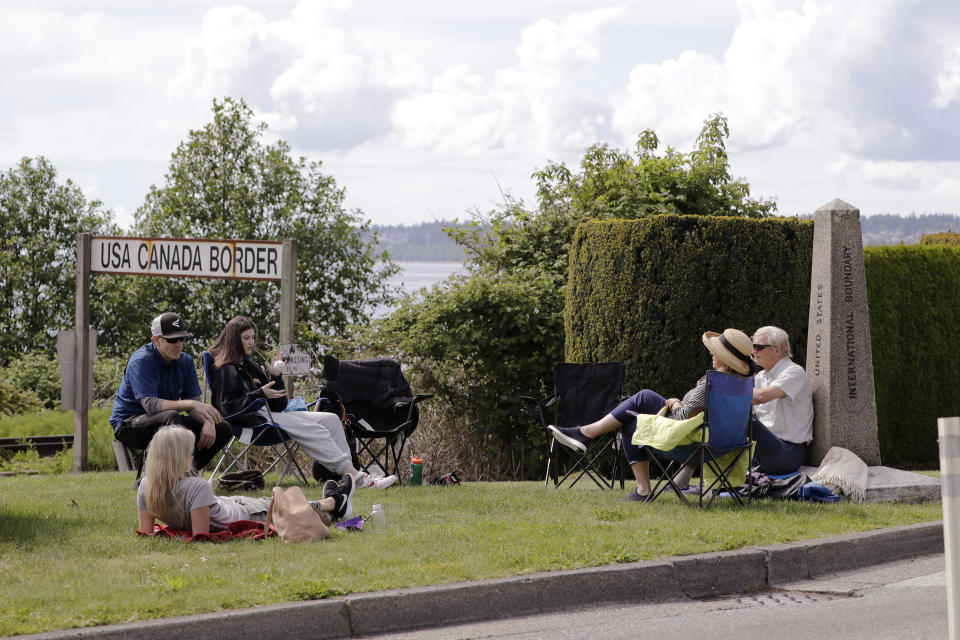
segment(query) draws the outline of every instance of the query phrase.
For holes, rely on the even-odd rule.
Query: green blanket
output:
[[[705,441],[709,438],[708,427],[703,426],[704,412],[686,420],[677,420],[664,416],[665,408],[659,414],[637,414],[637,427],[631,440],[634,445],[650,447],[662,451],[670,451],[678,446],[694,444],[701,441],[701,430]],[[750,457],[743,455],[728,475],[734,486],[744,481],[748,470]],[[717,470],[713,468],[713,464],[708,461],[704,473],[704,481],[707,486],[717,477]],[[738,452],[734,451],[718,457],[718,461],[723,469],[732,462]]]

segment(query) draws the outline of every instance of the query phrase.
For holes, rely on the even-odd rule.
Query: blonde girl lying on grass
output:
[[[175,426],[165,426],[158,430],[147,450],[144,475],[137,492],[137,505],[139,516],[139,530],[153,531],[156,519],[175,529],[189,530],[195,535],[226,529],[229,524],[241,520],[265,521],[272,497],[216,496],[203,478],[190,474],[195,438],[189,430]],[[345,475],[343,481],[335,487],[325,487],[324,498],[310,503],[327,520],[339,520],[350,516],[352,512],[352,500],[355,488],[352,476]]]

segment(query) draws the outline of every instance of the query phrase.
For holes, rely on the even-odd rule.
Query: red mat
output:
[[[230,524],[226,530],[218,531],[207,534],[198,534],[194,536],[189,530],[176,529],[155,523],[153,531],[138,529],[137,534],[147,536],[163,535],[184,542],[226,542],[239,539],[249,539],[258,540],[276,535],[276,528],[271,524],[269,530],[265,535],[262,522],[247,520],[240,520]]]

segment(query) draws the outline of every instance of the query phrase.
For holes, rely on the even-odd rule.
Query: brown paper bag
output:
[[[299,486],[293,486],[285,490],[278,487],[273,487],[273,496],[264,525],[264,531],[267,532],[271,523],[274,525],[280,538],[285,542],[310,542],[329,537],[329,522],[308,502]]]

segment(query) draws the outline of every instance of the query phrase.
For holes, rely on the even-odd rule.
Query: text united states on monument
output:
[[[138,275],[267,280],[280,280],[283,251],[283,242],[269,241],[218,240],[93,236],[91,251],[91,272]]]

